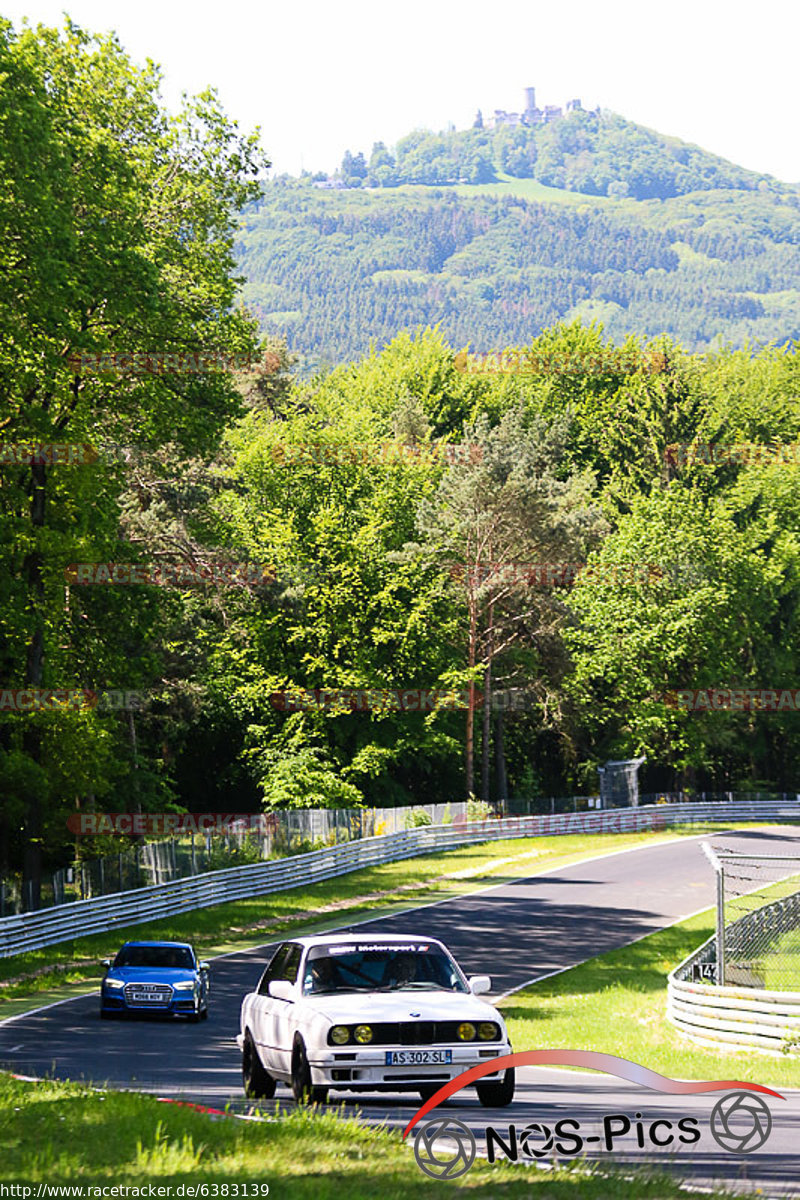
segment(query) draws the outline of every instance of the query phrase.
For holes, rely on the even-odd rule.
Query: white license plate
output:
[[[163,1003],[164,997],[158,994],[135,992],[131,994],[131,1000],[134,1002],[159,1002]]]
[[[420,1050],[386,1051],[386,1066],[452,1064],[452,1049],[443,1049],[441,1050]]]

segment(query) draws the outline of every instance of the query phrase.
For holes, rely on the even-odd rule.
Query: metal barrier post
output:
[[[725,916],[724,912],[725,892],[724,880],[725,876],[724,867],[720,864],[717,874],[717,920],[716,925],[717,947],[717,986],[726,986],[725,936]]]
[[[705,841],[701,843],[702,849],[715,872],[716,878],[716,945],[717,977],[716,982],[718,986],[725,986],[726,967],[725,958],[725,923],[724,902],[725,898],[724,883],[724,867],[710,843]]]

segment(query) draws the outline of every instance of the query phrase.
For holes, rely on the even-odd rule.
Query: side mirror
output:
[[[199,971],[209,971],[210,967],[208,962],[204,961],[200,961],[198,964]]]
[[[482,995],[490,992],[492,986],[491,977],[487,975],[471,976],[468,981],[471,992],[475,995]]]
[[[111,968],[112,962],[111,958],[103,959],[101,965],[107,969]]]
[[[289,1002],[294,1001],[294,987],[288,980],[275,980],[270,982],[269,987],[269,993],[272,998]]]

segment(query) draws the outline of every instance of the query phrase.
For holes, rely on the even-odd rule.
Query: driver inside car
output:
[[[340,985],[340,977],[335,964],[331,958],[326,956],[317,958],[311,962],[309,971],[306,977],[307,990],[315,993],[335,991]]]
[[[390,967],[388,983],[391,987],[400,988],[416,980],[417,976],[417,965],[415,955],[406,953],[397,955]]]

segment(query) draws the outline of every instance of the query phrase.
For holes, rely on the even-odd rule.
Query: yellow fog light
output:
[[[350,1040],[350,1032],[348,1027],[341,1025],[337,1025],[332,1027],[330,1035],[332,1042],[338,1045],[344,1045]]]
[[[475,1039],[476,1033],[475,1026],[469,1022],[463,1022],[458,1026],[457,1033],[459,1039],[463,1041],[470,1041]]]
[[[496,1024],[488,1022],[482,1022],[478,1028],[479,1039],[487,1041],[496,1039],[498,1035]]]
[[[357,1025],[354,1031],[354,1036],[356,1041],[361,1044],[366,1044],[372,1041],[373,1035],[373,1031],[369,1025]]]

